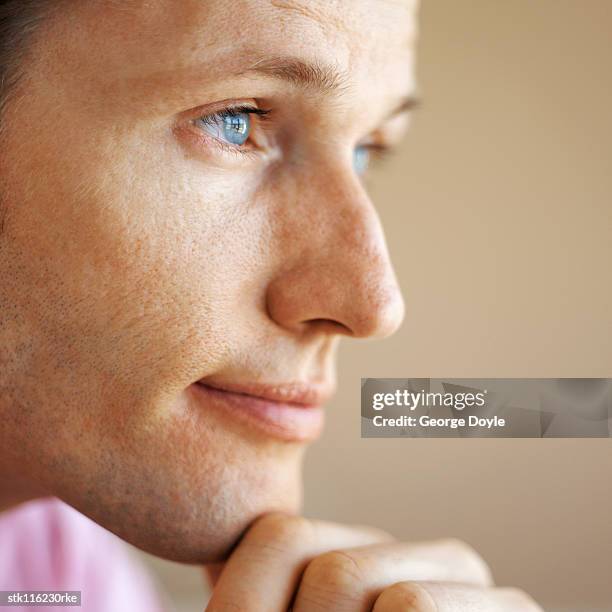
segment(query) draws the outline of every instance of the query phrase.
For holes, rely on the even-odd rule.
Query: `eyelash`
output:
[[[233,117],[243,114],[253,115],[265,121],[271,111],[267,109],[263,109],[247,105],[233,106],[225,108],[213,113],[199,116],[192,121],[197,128],[199,122],[213,127],[215,118]],[[256,151],[252,147],[249,148],[244,145],[233,145],[226,143],[215,137],[209,134],[205,134],[205,137],[215,142],[215,146],[217,146],[225,152],[238,156],[241,155],[256,155]]]
[[[360,145],[367,149],[371,155],[373,161],[379,162],[384,160],[393,154],[393,148],[385,144],[379,143],[372,143],[365,145]]]

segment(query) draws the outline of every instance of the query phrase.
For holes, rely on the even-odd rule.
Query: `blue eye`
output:
[[[355,172],[359,175],[364,174],[368,167],[370,159],[370,153],[369,149],[365,146],[359,146],[354,149],[353,158],[353,165]]]
[[[227,110],[215,114],[199,118],[199,121],[203,128],[211,135],[221,141],[236,146],[241,146],[245,144],[249,138],[251,131],[251,123],[250,112],[244,112],[233,110]]]

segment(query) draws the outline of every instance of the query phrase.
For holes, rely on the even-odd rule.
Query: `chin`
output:
[[[299,512],[301,504],[301,484],[294,481],[269,487],[265,490],[251,487],[247,484],[238,483],[233,487],[225,483],[217,490],[205,493],[199,497],[187,496],[183,499],[176,499],[174,504],[158,504],[156,499],[145,508],[137,504],[129,511],[130,521],[125,521],[126,512],[118,521],[113,512],[106,516],[94,517],[102,526],[109,519],[109,528],[123,539],[151,554],[177,562],[203,564],[222,561],[226,558],[250,524],[261,515],[275,511],[294,513]]]
[[[211,478],[204,488],[192,485],[188,482],[164,488],[161,484],[145,492],[140,486],[132,486],[132,492],[117,496],[117,489],[90,491],[84,496],[82,489],[60,491],[58,496],[97,523],[131,544],[153,555],[181,563],[204,564],[223,561],[252,522],[263,514],[278,511],[294,514],[300,512],[302,496],[302,484],[299,475],[284,472],[246,479],[229,468],[220,479]]]
[[[223,561],[253,520],[266,513],[276,511],[295,513],[300,511],[302,500],[302,462],[304,446],[274,443],[256,438],[251,440],[245,431],[231,427],[226,423],[212,422],[199,434],[192,427],[186,436],[183,428],[167,427],[164,432],[149,429],[147,435],[120,445],[111,453],[108,448],[101,449],[96,462],[89,456],[71,457],[72,473],[51,489],[62,499],[93,520],[133,545],[156,556],[184,563],[202,564]]]

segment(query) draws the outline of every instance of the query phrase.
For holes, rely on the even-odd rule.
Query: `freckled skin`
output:
[[[0,475],[18,479],[27,495],[56,494],[128,541],[152,553],[177,560],[203,563],[221,559],[251,521],[268,510],[298,511],[301,503],[301,463],[305,445],[273,440],[219,414],[195,407],[189,386],[210,374],[241,382],[333,379],[334,353],[339,336],[382,337],[394,332],[403,317],[403,305],[374,208],[350,163],[355,144],[378,127],[396,99],[411,92],[415,3],[372,0],[290,2],[275,0],[214,1],[92,2],[62,4],[38,32],[25,62],[25,74],[7,110],[0,150],[1,205],[5,216],[0,245]],[[193,145],[175,129],[177,118],[190,109],[225,100],[264,97],[276,111],[281,157],[246,161]],[[350,78],[340,94],[324,95],[256,77],[225,84],[216,56],[242,48],[226,65],[234,69],[255,53],[297,57],[333,64]]]

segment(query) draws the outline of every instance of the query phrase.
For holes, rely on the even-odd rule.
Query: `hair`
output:
[[[15,87],[21,76],[20,66],[29,40],[44,16],[45,9],[52,4],[49,0],[0,0],[0,131],[2,127],[2,120],[6,106]]]
[[[29,40],[44,16],[44,9],[50,7],[50,0],[0,0],[0,142],[4,128],[6,107],[14,90],[21,76],[21,66]],[[4,189],[0,189],[0,238],[3,233],[6,220],[6,209],[4,199]]]

